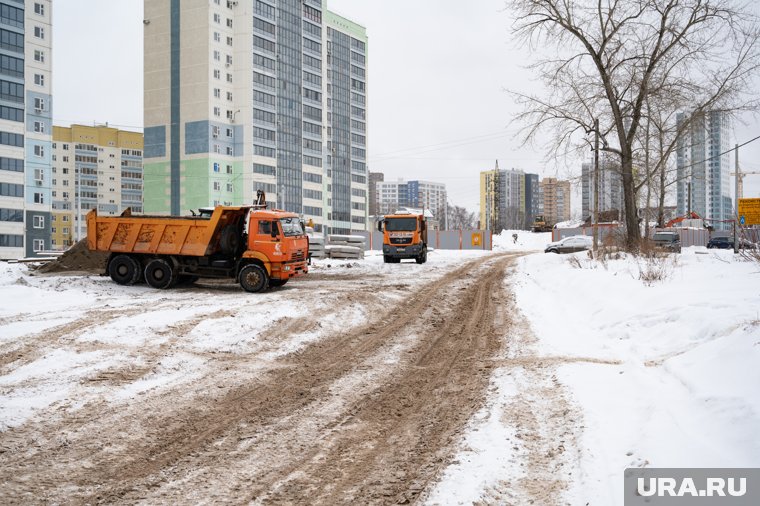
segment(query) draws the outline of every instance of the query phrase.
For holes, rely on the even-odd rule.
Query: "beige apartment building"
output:
[[[135,212],[142,212],[143,176],[142,162],[143,150],[143,137],[141,133],[120,130],[106,126],[93,126],[73,125],[69,127],[53,126],[52,182],[52,204],[51,247],[58,250],[65,249],[86,235],[86,213],[95,208],[100,215],[117,215],[127,208]]]
[[[547,223],[553,224],[571,219],[571,185],[569,181],[559,180],[555,178],[543,178],[540,183],[540,190],[543,202],[543,214]]]

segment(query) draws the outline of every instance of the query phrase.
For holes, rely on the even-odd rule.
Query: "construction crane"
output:
[[[748,171],[750,172],[738,170],[729,174],[737,177],[736,186],[737,199],[743,198],[743,180],[745,176],[750,175],[760,175],[760,171]]]

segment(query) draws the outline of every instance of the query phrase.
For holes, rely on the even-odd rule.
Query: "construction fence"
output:
[[[493,235],[491,231],[487,230],[428,230],[428,245],[430,248],[446,250],[491,250],[493,247]],[[365,250],[382,250],[383,240],[383,233],[376,231],[365,231],[363,232],[353,232],[354,235],[362,235],[367,239],[364,243]]]
[[[663,231],[675,231],[679,233],[682,248],[683,247],[698,246],[706,246],[712,237],[733,237],[733,230],[714,230],[691,228],[669,228],[667,229],[649,229],[649,235],[650,239],[656,232]],[[552,232],[552,241],[557,241],[575,235],[580,235],[593,236],[593,226],[583,227],[555,229]],[[624,229],[622,225],[618,224],[598,224],[599,240],[603,242],[607,237],[622,237]],[[760,228],[740,227],[737,231],[737,236],[745,240],[760,244]]]

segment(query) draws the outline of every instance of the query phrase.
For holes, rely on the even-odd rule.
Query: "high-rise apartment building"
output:
[[[553,178],[543,178],[540,183],[540,189],[543,200],[543,215],[546,222],[550,224],[554,224],[571,219],[571,183]]]
[[[86,237],[86,214],[92,209],[97,209],[99,215],[117,215],[127,208],[135,212],[142,212],[143,178],[142,170],[143,134],[119,130],[105,126],[91,126],[74,125],[70,127],[53,127],[52,177],[51,182],[52,192],[51,249],[65,249],[80,239]]]
[[[0,257],[5,259],[32,256],[49,248],[51,199],[50,174],[52,118],[51,89],[51,51],[52,45],[51,0],[1,0],[0,5],[0,136]]]
[[[519,229],[528,228],[533,215],[537,214],[540,207],[540,200],[537,174],[527,174],[520,170],[500,170],[497,163],[494,170],[481,172],[481,178],[480,227],[488,230],[499,231],[503,229]]]
[[[692,119],[691,124],[685,133],[677,142],[677,215],[682,216],[692,210],[712,223],[716,229],[726,229],[731,224],[722,222],[732,218],[732,204],[730,182],[731,155],[727,152],[730,148],[730,119],[726,113],[719,111],[710,111]],[[679,114],[676,119],[679,124],[685,120],[685,114]]]
[[[623,202],[623,193],[622,178],[619,161],[606,156],[600,156],[599,163],[599,212],[617,211],[622,214],[618,218],[622,220]],[[592,215],[594,207],[594,162],[582,163],[582,176],[581,180],[582,190],[582,219],[587,219]]]
[[[543,207],[541,197],[539,178],[537,174],[526,173],[524,177],[524,183],[523,187],[524,191],[525,211],[525,228],[527,229],[531,227],[536,215],[542,214]]]
[[[259,188],[267,193],[267,200],[276,207],[299,213],[315,222],[315,229],[339,232],[365,229],[367,212],[366,133],[366,91],[367,40],[364,28],[327,11],[321,0],[254,0],[250,2],[219,0],[145,0],[145,212],[181,214],[193,208],[218,204],[237,205],[251,202]]]
[[[443,229],[446,225],[447,195],[445,184],[421,180],[407,181],[399,180],[392,181],[377,182],[378,206],[379,214],[390,214],[395,212],[400,208],[409,208],[429,210]]]

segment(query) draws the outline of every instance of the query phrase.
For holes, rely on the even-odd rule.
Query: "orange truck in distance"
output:
[[[212,210],[188,217],[134,215],[127,209],[121,216],[101,217],[94,209],[87,214],[87,241],[89,249],[95,251],[110,252],[106,271],[115,282],[124,285],[132,285],[143,280],[151,287],[162,289],[169,288],[181,282],[192,282],[200,278],[233,278],[248,292],[261,292],[270,287],[283,286],[289,279],[307,274],[308,241],[303,224],[295,213],[266,209],[264,193],[257,194],[257,204],[249,206],[217,206]]]
[[[412,258],[419,264],[425,263],[427,259],[427,224],[424,215],[405,213],[398,213],[390,215],[386,215],[378,221],[377,230],[383,233],[383,257],[385,263],[399,263],[401,259]]]

